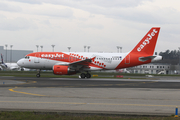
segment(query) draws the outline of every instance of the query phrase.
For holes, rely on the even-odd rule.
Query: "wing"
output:
[[[87,59],[74,62],[73,62],[68,65],[77,65],[75,64],[81,65],[85,65],[85,66],[89,65],[89,63],[93,62],[91,61],[95,59],[95,57],[91,59]]]
[[[13,70],[19,70],[21,68],[17,67],[11,67],[8,69]]]
[[[55,65],[68,65],[71,69],[80,71],[85,69],[89,69],[89,64],[90,66],[91,62],[96,58],[94,57],[90,59],[86,59],[77,61],[70,63],[59,63]]]

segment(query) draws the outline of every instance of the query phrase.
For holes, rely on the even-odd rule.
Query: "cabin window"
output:
[[[29,56],[25,56],[25,59],[29,59],[30,57]]]

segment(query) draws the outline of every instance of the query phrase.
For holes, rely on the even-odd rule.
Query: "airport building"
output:
[[[12,63],[10,62],[15,63],[20,59],[24,57],[26,56],[24,55],[26,55],[33,52],[32,50],[16,50],[8,49],[4,49],[4,46],[0,46],[0,54],[2,54],[4,62],[8,63]]]
[[[180,73],[179,70],[180,66],[178,65],[161,64],[159,63],[149,63],[151,64],[146,64],[133,67],[127,68],[127,72],[128,71],[131,73],[146,74],[176,74]]]

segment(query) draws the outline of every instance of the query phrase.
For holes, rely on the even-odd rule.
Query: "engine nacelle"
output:
[[[71,71],[69,68],[69,66],[59,65],[54,65],[53,68],[53,73],[56,75],[69,75],[76,74],[76,71]]]

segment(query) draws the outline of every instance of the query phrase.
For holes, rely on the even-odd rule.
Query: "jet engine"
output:
[[[76,71],[74,71],[70,70],[69,66],[61,65],[54,65],[53,68],[53,73],[56,75],[69,75],[76,74]]]

